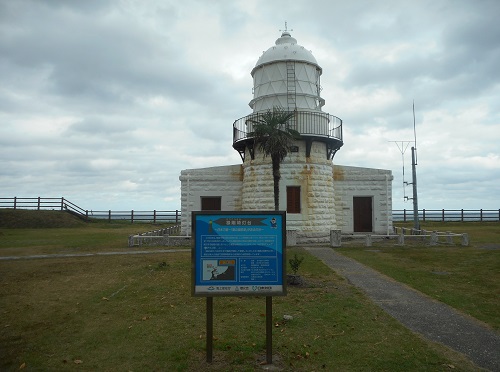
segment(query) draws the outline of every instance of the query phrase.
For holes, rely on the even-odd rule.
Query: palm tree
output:
[[[263,153],[264,157],[271,156],[274,188],[274,200],[275,210],[279,211],[279,182],[281,177],[280,170],[280,165],[290,150],[294,140],[300,138],[300,133],[290,127],[288,121],[294,116],[294,112],[289,112],[280,107],[273,107],[272,111],[270,110],[254,119],[247,120],[253,125],[253,131],[248,135],[254,139],[254,148],[258,147]]]

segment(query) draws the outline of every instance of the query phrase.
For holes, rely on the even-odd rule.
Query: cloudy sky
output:
[[[242,163],[238,153],[232,149],[232,123],[251,112],[252,84],[250,73],[261,53],[273,45],[286,21],[298,43],[311,51],[322,68],[322,95],[326,102],[323,110],[343,119],[344,145],[333,161],[342,165],[391,169],[394,175],[393,189],[394,209],[412,208],[411,201],[404,203],[402,169],[404,159],[406,181],[411,182],[411,144],[403,156],[395,142],[413,140],[413,100],[415,105],[418,158],[419,207],[429,209],[500,209],[500,2],[496,0],[354,0],[350,1],[188,0],[108,0],[0,0],[0,197],[64,197],[83,208],[97,210],[180,210],[180,170]]]

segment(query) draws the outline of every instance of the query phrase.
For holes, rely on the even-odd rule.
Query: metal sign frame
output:
[[[227,296],[286,296],[286,211],[193,211],[192,219],[192,295],[200,297]]]

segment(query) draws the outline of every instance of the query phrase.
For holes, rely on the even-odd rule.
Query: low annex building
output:
[[[300,139],[295,141],[292,150],[281,163],[280,198],[280,209],[287,211],[287,230],[296,230],[297,243],[318,243],[330,241],[330,230],[340,230],[344,233],[370,232],[380,234],[389,234],[392,229],[392,174],[390,170],[345,166],[333,164],[334,155],[343,146],[342,119],[322,111],[325,101],[320,95],[321,90],[320,79],[322,71],[314,56],[285,31],[276,41],[258,60],[251,73],[254,82],[253,97],[249,104],[253,110],[251,114],[233,121],[233,147],[241,156],[242,164],[236,165],[182,170],[180,175],[181,187],[181,233],[188,236],[191,231],[191,211],[205,210],[244,211],[274,210],[274,198],[271,159],[263,156],[252,137],[252,123],[261,115],[275,107],[281,107],[295,114],[288,125],[300,133]]]

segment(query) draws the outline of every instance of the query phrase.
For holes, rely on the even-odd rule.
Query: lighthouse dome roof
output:
[[[319,66],[315,58],[310,51],[306,49],[302,46],[297,44],[297,40],[291,36],[291,35],[288,31],[284,31],[281,36],[281,37],[276,40],[275,45],[271,47],[261,55],[256,64],[254,69],[262,65],[271,63],[277,61],[285,61],[289,60],[294,61],[301,61]]]

